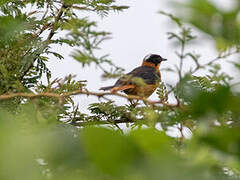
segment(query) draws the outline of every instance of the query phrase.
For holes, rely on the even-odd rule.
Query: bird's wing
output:
[[[101,88],[101,90],[109,90],[113,93],[119,91],[123,91],[129,89],[135,88],[137,83],[136,84],[136,79],[133,78],[139,78],[143,79],[144,83],[149,84],[155,84],[156,82],[160,77],[154,68],[150,67],[141,66],[136,68],[119,79],[116,82],[113,86],[110,86]]]
[[[153,68],[151,67],[141,66],[134,69],[134,70],[122,77],[115,83],[114,87],[120,86],[132,84],[136,84],[136,82],[134,78],[140,78],[145,82],[143,83],[150,84],[155,84],[157,80],[161,79],[160,78],[160,74],[156,72],[157,71]]]

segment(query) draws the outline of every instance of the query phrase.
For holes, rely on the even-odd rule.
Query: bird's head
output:
[[[158,66],[162,61],[166,61],[168,59],[163,58],[159,55],[155,54],[150,54],[146,56],[145,57],[143,60],[143,62],[155,64],[153,65]]]

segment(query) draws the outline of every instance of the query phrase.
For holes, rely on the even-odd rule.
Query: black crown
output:
[[[144,59],[144,61],[153,63],[154,64],[157,66],[161,61],[165,61],[168,59],[163,58],[159,55],[155,54],[151,54],[147,55]]]

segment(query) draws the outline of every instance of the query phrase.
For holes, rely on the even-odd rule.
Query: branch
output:
[[[76,126],[82,126],[80,127],[95,125],[104,125],[111,124],[115,125],[123,123],[132,123],[136,122],[131,120],[132,119],[127,119],[125,120],[114,120],[114,122],[113,123],[106,120],[107,121],[88,121],[76,122],[74,121],[68,124],[70,124]]]
[[[186,107],[178,103],[179,104],[171,104],[164,102],[160,100],[154,101],[148,100],[148,99],[143,97],[130,95],[126,95],[118,93],[102,92],[104,93],[94,92],[90,92],[86,90],[76,90],[78,91],[74,91],[60,94],[48,92],[40,93],[36,94],[32,93],[20,93],[6,94],[0,95],[0,101],[3,100],[14,99],[12,98],[20,97],[32,99],[43,97],[47,97],[54,98],[58,99],[62,104],[62,99],[68,97],[76,95],[85,95],[89,96],[89,95],[98,97],[99,98],[104,98],[105,96],[109,96],[111,95],[121,97],[130,100],[138,100],[142,101],[147,104],[152,105],[160,104],[167,107],[172,108],[181,108],[182,110],[186,110]]]
[[[185,57],[184,52],[185,54],[185,43],[186,39],[185,41],[185,36],[183,36],[183,41],[181,43],[180,60],[179,71],[179,80],[183,79],[182,78],[182,73],[183,65],[183,61]]]
[[[84,127],[85,126],[102,125],[114,125],[121,131],[122,131],[120,127],[119,128],[118,124],[125,123],[137,123],[135,122],[139,123],[148,125],[147,124],[146,121],[139,119],[128,116],[131,114],[127,113],[126,113],[124,117],[124,118],[116,120],[109,121],[109,120],[92,121],[84,121],[80,119],[76,118],[78,117],[72,119],[68,121],[69,123],[70,124],[74,126]]]
[[[220,54],[216,57],[213,59],[202,65],[196,66],[196,68],[190,72],[192,73],[190,74],[194,74],[196,72],[200,69],[206,66],[212,65],[212,64],[221,59],[224,59],[228,57],[239,53],[240,51],[237,47],[234,51],[230,51],[224,54]]]
[[[51,28],[50,32],[46,40],[47,43],[46,43],[42,49],[42,53],[44,49],[48,46],[49,42],[52,38],[54,36],[55,32],[56,31],[58,27],[56,25],[61,18],[61,17],[63,14],[64,8],[66,8],[66,5],[64,4],[63,3],[53,23],[47,23],[43,25],[41,29],[37,32],[33,34],[32,34],[31,38],[35,38],[40,36],[45,30]],[[29,64],[29,65],[19,78],[20,81],[22,81],[24,77],[29,71],[33,66],[36,58],[35,58],[32,63]],[[25,54],[23,57],[27,55],[31,49],[29,49]],[[45,17],[48,11],[48,9],[43,16],[42,19]]]
[[[51,39],[55,33],[55,32],[58,28],[56,25],[61,18],[61,17],[63,14],[64,10],[67,6],[64,4],[63,3],[56,17],[55,16],[55,20],[53,24],[52,23],[52,28],[47,38],[47,40],[51,40]]]

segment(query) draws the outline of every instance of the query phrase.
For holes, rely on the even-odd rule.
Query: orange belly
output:
[[[131,89],[124,90],[125,93],[129,95],[135,95],[143,97],[147,97],[146,98],[150,96],[155,91],[158,86],[158,84],[150,84],[152,85],[147,84],[143,86],[137,86]]]

